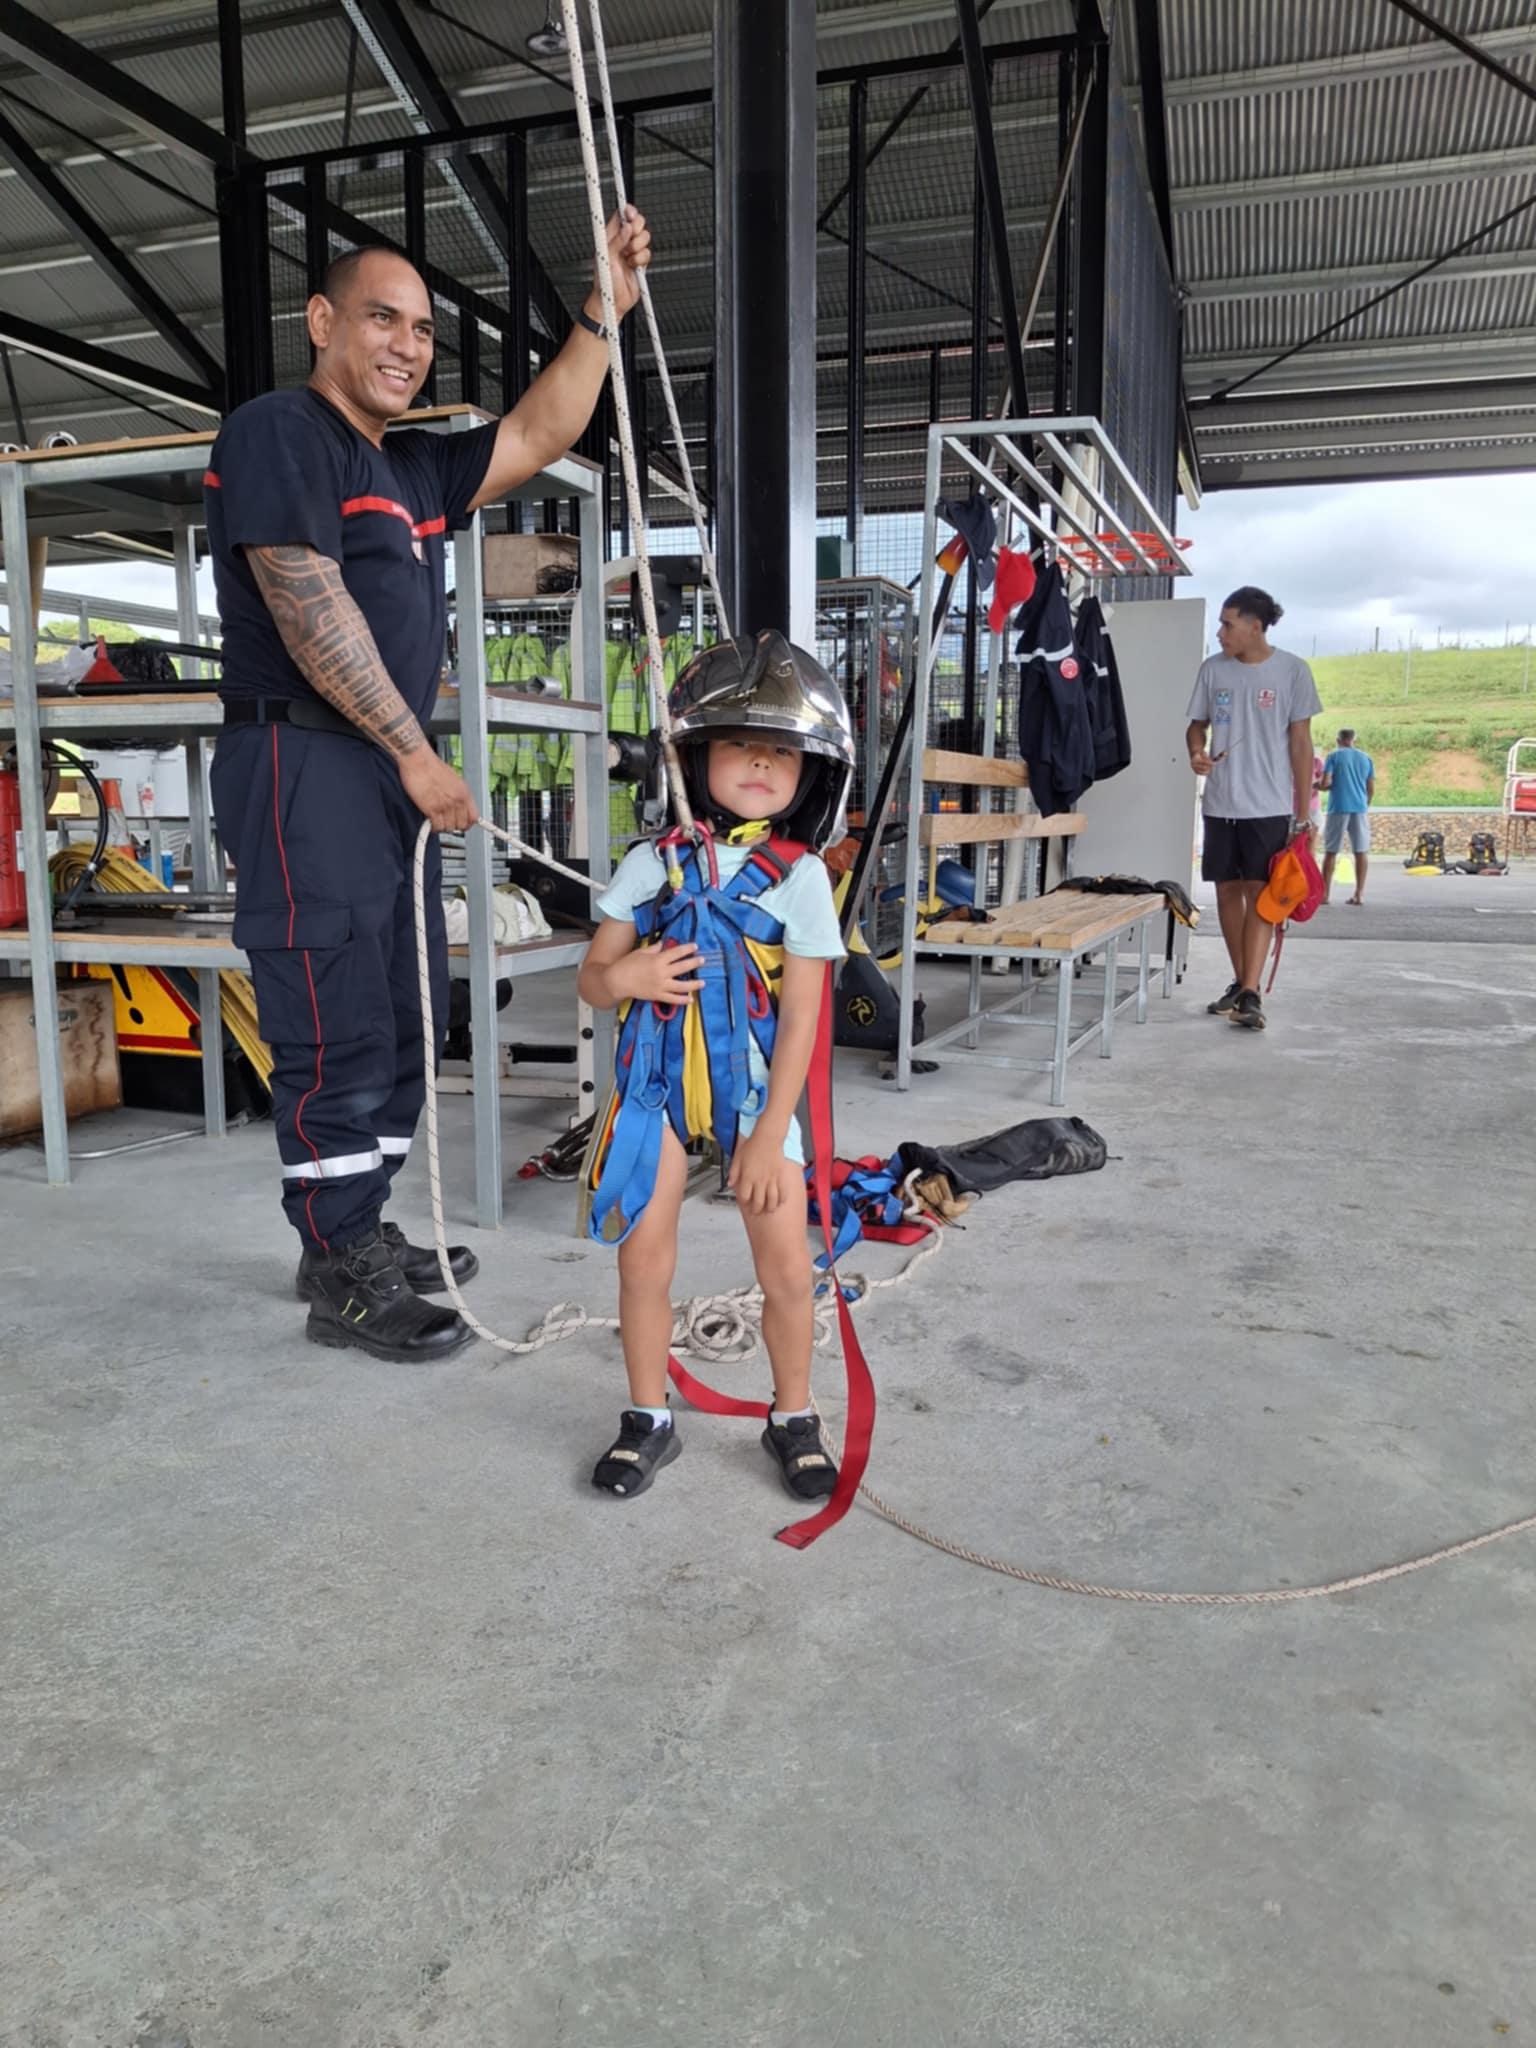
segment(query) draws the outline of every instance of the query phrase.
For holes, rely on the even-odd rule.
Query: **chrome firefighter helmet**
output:
[[[713,804],[708,792],[707,744],[711,739],[758,733],[800,750],[805,757],[796,794],[788,808],[773,821],[783,836],[821,850],[846,834],[846,800],[855,760],[850,715],[835,682],[816,659],[775,630],[766,629],[751,637],[722,641],[696,654],[683,670],[668,695],[668,711],[690,801],[696,814],[716,824],[738,822]]]

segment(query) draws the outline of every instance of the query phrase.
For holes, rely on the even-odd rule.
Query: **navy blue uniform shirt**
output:
[[[214,442],[205,479],[206,516],[223,637],[223,698],[312,698],[316,694],[288,655],[241,550],[251,546],[307,545],[337,562],[401,697],[420,720],[434,706],[445,647],[445,534],[464,528],[491,459],[498,423],[463,432],[394,429],[379,449],[326,401],[307,387],[262,395],[231,412]]]

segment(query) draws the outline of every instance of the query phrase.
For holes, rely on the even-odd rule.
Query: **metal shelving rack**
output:
[[[205,1131],[212,1138],[226,1133],[217,972],[248,965],[228,932],[210,932],[190,922],[115,920],[106,931],[54,932],[41,749],[42,738],[178,737],[187,744],[192,882],[196,892],[223,893],[228,885],[215,845],[208,777],[208,742],[223,724],[218,698],[197,693],[112,700],[75,696],[39,699],[31,591],[26,574],[11,574],[8,590],[14,700],[0,705],[0,741],[15,741],[20,781],[28,924],[0,933],[0,960],[26,964],[35,988],[53,990],[58,965],[92,962],[186,967],[196,973],[201,1024]],[[583,694],[570,701],[528,698],[488,688],[483,632],[461,633],[458,693],[440,697],[430,729],[461,736],[467,780],[483,815],[490,815],[488,752],[490,732],[564,731],[578,738],[575,832],[597,882],[608,875],[606,720],[602,687],[601,471],[580,457],[559,459],[510,495],[527,501],[574,500],[578,507],[582,576],[577,602]],[[196,530],[202,523],[202,480],[213,435],[194,434],[0,457],[0,535],[7,564],[26,565],[29,533],[78,535],[110,523],[172,529],[179,629],[186,642],[197,639]],[[501,972],[525,974],[575,966],[586,941],[558,938],[509,949],[493,944],[491,838],[476,831],[464,847],[470,946],[454,968],[470,985],[477,1222],[493,1229],[503,1218],[503,1181],[495,985]],[[58,1035],[51,1004],[41,1004],[36,1032],[48,1181],[61,1186],[71,1179]],[[579,1114],[594,1106],[597,1076],[611,1065],[612,1019],[577,1006]],[[478,513],[452,543],[456,601],[462,617],[483,613],[482,521]],[[402,424],[463,432],[490,417],[472,406],[451,406],[411,415]]]
[[[910,1088],[913,1057],[912,1021],[917,952],[964,959],[969,971],[967,1014],[959,1023],[924,1040],[924,1059],[963,1039],[969,1055],[985,1063],[1035,1070],[1053,1064],[979,1049],[978,1028],[984,1017],[1031,1009],[1036,985],[1030,964],[1014,950],[932,944],[917,937],[920,869],[924,851],[925,763],[936,658],[946,621],[937,615],[939,503],[947,470],[967,490],[981,489],[993,504],[1002,545],[1045,549],[1069,573],[1087,582],[1124,577],[1187,575],[1181,544],[1154,507],[1097,418],[1074,416],[932,423],[928,429],[912,742],[908,771],[909,834],[905,851],[897,1087]],[[999,703],[1009,665],[1005,633],[985,632],[981,757],[997,755]],[[1021,976],[1017,994],[983,1013],[980,1000],[981,973],[992,960]],[[1014,841],[1003,864],[1002,901],[1036,893],[1033,875],[1024,877],[1021,843]],[[1063,874],[1070,873],[1070,837],[1063,837]],[[980,792],[984,810],[994,793]]]

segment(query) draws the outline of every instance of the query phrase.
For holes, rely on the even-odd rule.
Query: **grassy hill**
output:
[[[1316,657],[1311,663],[1325,711],[1313,727],[1325,752],[1338,728],[1354,726],[1360,745],[1373,756],[1377,770],[1376,803],[1395,806],[1500,804],[1506,752],[1513,740],[1536,735],[1536,650],[1529,660],[1530,691],[1526,691],[1527,649],[1516,646],[1507,648],[1413,650],[1410,672],[1404,652]]]

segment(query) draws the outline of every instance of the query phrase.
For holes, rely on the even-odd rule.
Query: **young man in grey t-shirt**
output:
[[[1216,885],[1218,915],[1234,974],[1230,986],[1207,1009],[1245,1028],[1263,1029],[1265,1021],[1259,987],[1273,932],[1255,909],[1273,858],[1298,831],[1309,831],[1313,767],[1311,717],[1322,709],[1313,678],[1304,660],[1269,645],[1266,632],[1282,617],[1281,607],[1264,591],[1246,585],[1231,594],[1221,609],[1218,637],[1222,652],[1202,663],[1188,709],[1187,748],[1193,772],[1204,777],[1202,877]]]

